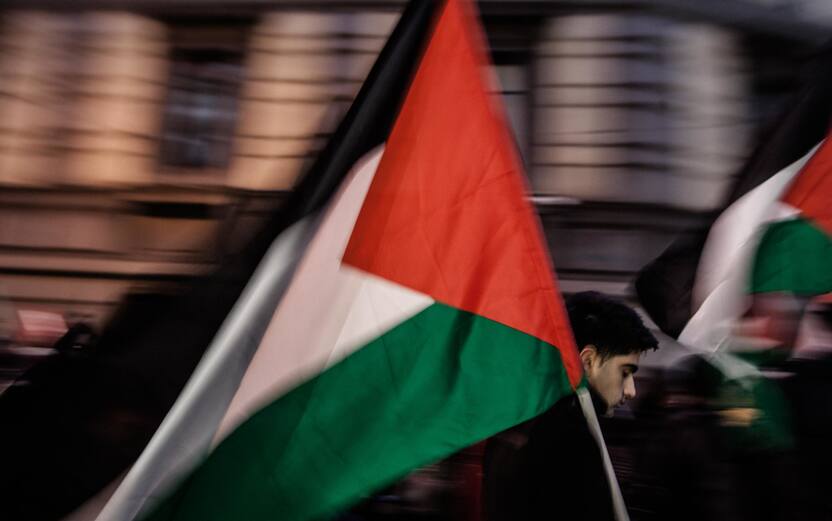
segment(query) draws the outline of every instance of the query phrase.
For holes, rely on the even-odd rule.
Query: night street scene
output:
[[[14,521],[511,521],[520,520],[659,521],[832,520],[832,141],[832,3],[820,0],[85,0],[7,0],[0,5],[0,519]]]

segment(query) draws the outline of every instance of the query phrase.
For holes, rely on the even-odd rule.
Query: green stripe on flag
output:
[[[796,218],[777,222],[770,225],[761,240],[754,263],[751,284],[751,293],[786,291],[801,295],[817,295],[832,291],[832,237],[806,219]]]
[[[488,319],[441,304],[434,304],[253,415],[225,440],[187,482],[151,516],[151,520],[227,520],[231,519],[296,521],[324,518],[407,473],[411,469],[434,461],[542,412],[572,390],[557,349],[535,338]]]

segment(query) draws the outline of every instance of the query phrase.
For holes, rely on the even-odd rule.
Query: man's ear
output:
[[[584,372],[588,372],[592,365],[598,355],[596,347],[592,344],[588,344],[581,349],[579,355],[581,359]]]

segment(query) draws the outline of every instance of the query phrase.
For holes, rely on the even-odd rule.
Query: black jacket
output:
[[[601,521],[614,519],[609,487],[605,476],[600,449],[591,434],[575,394],[559,401],[547,411],[533,420],[495,436],[487,444],[484,459],[483,504],[486,521],[557,519],[576,521],[584,520]]]

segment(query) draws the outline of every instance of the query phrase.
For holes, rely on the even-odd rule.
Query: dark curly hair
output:
[[[588,291],[574,294],[566,300],[567,310],[577,345],[579,350],[587,345],[594,345],[603,359],[613,356],[639,353],[659,347],[657,340],[634,310],[619,300],[595,291]]]

